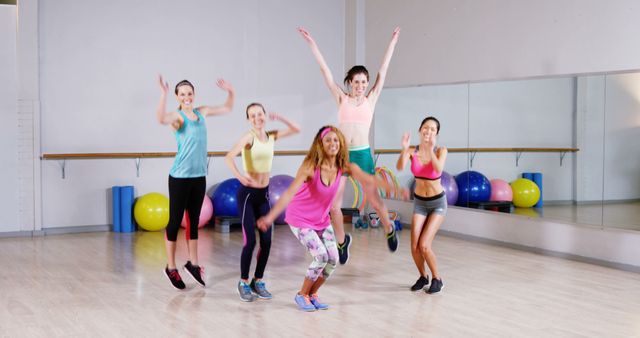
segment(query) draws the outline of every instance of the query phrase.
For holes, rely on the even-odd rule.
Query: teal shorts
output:
[[[353,149],[349,149],[349,161],[359,166],[361,170],[362,170],[366,173],[373,175],[375,174],[375,166],[369,145],[364,147],[358,147]]]

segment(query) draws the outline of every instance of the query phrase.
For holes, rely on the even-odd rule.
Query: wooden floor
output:
[[[141,232],[134,234],[98,233],[0,239],[0,337],[116,337],[214,336],[218,337],[315,336],[529,337],[640,337],[640,275],[608,268],[442,236],[436,238],[435,245],[445,286],[443,293],[436,295],[409,291],[409,287],[418,277],[409,253],[409,231],[402,231],[399,251],[394,254],[388,252],[380,229],[353,231],[352,257],[347,265],[339,267],[319,294],[331,307],[328,311],[304,313],[296,309],[293,300],[310,259],[286,226],[277,226],[266,276],[267,285],[274,296],[273,300],[242,303],[236,292],[242,236],[239,231],[221,235],[208,229],[201,232],[200,253],[207,277],[207,289],[197,286],[183,274],[188,285],[186,291],[173,290],[162,272],[165,262],[162,234]],[[184,242],[180,233],[179,261],[184,263]]]

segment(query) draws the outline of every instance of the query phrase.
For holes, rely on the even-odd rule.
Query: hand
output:
[[[410,134],[409,132],[405,132],[402,137],[401,146],[402,144],[402,149],[406,151],[410,146]]]
[[[392,35],[392,40],[393,42],[397,42],[401,28],[400,30],[400,27],[396,27],[393,32]]]
[[[163,77],[159,73],[158,81],[159,79],[159,84],[163,95],[166,95],[168,91],[168,83],[164,81]]]
[[[217,82],[217,86],[222,89],[228,92],[232,92],[233,90],[233,86],[229,83],[227,82],[223,79],[218,79]]]
[[[405,188],[400,188],[399,190],[399,194],[398,194],[401,199],[401,200],[405,201],[409,200],[410,194],[410,193],[409,189]]]
[[[260,218],[259,218],[256,223],[257,227],[264,232],[265,231],[272,225],[273,221],[274,220],[269,220],[267,216],[265,216]]]
[[[268,112],[268,118],[272,121],[280,120],[280,115],[274,112],[270,112],[269,114]]]
[[[433,149],[436,143],[436,137],[434,136],[430,136],[427,140],[426,142],[429,147],[429,149]]]
[[[315,42],[311,35],[310,34],[306,29],[302,27],[298,27],[298,29],[297,29],[302,36],[305,40],[306,41],[311,44],[315,44]]]

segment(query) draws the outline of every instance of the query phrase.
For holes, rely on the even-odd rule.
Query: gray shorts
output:
[[[425,197],[414,194],[414,214],[418,214],[420,215],[427,216],[433,213],[439,214],[445,216],[447,209],[447,199],[444,191],[437,195],[429,197]]]

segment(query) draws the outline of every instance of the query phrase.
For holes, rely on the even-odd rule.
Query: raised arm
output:
[[[412,152],[412,148],[410,146],[410,133],[406,131],[403,135],[401,145],[402,145],[402,149],[397,162],[396,166],[397,170],[401,171],[404,170],[404,169],[408,162],[410,158]]]
[[[297,29],[309,46],[316,60],[320,67],[325,83],[336,101],[337,104],[340,104],[341,97],[344,93],[340,87],[334,80],[331,72],[328,66],[315,41],[308,31],[301,27]]]
[[[232,111],[234,105],[235,93],[233,86],[229,83],[222,79],[218,79],[217,86],[224,90],[228,93],[227,99],[223,105],[217,106],[203,106],[197,108],[204,116],[218,115],[228,113]]]
[[[448,152],[447,148],[443,147],[440,147],[435,150],[431,147],[430,147],[432,163],[433,167],[436,171],[441,172],[444,170],[444,167],[446,159]]]
[[[225,156],[225,163],[230,169],[236,178],[240,181],[242,185],[249,187],[253,186],[255,182],[251,177],[243,175],[236,166],[235,159],[242,151],[242,149],[251,143],[253,136],[251,133],[246,133],[233,147]]]
[[[303,163],[299,169],[293,181],[289,187],[280,197],[275,205],[271,209],[268,214],[258,220],[257,223],[258,228],[264,231],[270,226],[271,226],[278,215],[280,215],[291,201],[302,184],[308,179],[313,176],[313,167]]]
[[[272,121],[276,121],[276,120],[280,121],[286,125],[289,128],[285,130],[278,130],[276,133],[276,140],[281,138],[290,136],[299,133],[301,129],[298,124],[281,115],[274,112],[269,113],[269,117]]]
[[[165,125],[171,124],[174,129],[180,129],[182,122],[180,115],[176,112],[166,112],[166,100],[168,89],[168,83],[164,81],[162,75],[159,75],[158,80],[161,91],[161,95],[159,103],[156,112],[156,117],[159,123]]]
[[[375,105],[375,104],[384,85],[389,64],[393,55],[395,47],[399,37],[400,29],[399,27],[396,27],[393,32],[391,40],[388,46],[386,51],[381,65],[377,75],[376,80],[368,96],[369,100]]]

